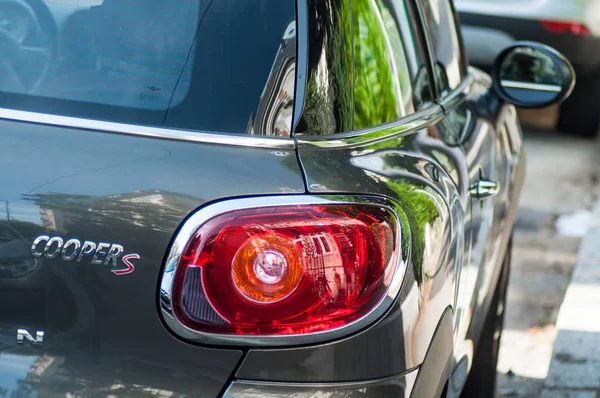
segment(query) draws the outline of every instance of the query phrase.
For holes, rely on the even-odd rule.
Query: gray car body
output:
[[[0,258],[5,269],[16,266],[24,257],[32,259],[32,269],[16,278],[0,278],[0,385],[7,394],[35,394],[39,397],[78,396],[241,396],[264,385],[280,393],[352,389],[395,380],[408,395],[429,396],[439,393],[450,376],[450,389],[458,394],[464,383],[507,249],[524,172],[524,153],[515,108],[494,97],[489,76],[473,68],[453,94],[413,115],[374,129],[323,137],[262,138],[152,129],[0,109],[0,182],[2,226],[12,238],[7,242],[21,249],[0,249]],[[159,309],[159,286],[172,240],[182,224],[198,209],[235,198],[354,194],[384,197],[399,204],[408,216],[413,244],[406,274],[398,297],[383,317],[356,333],[329,341],[285,347],[209,346],[185,340],[166,325]],[[121,277],[111,273],[111,265],[31,257],[27,250],[38,235],[120,244],[126,253],[136,253],[135,272]],[[480,200],[469,197],[469,187],[482,177],[499,182],[501,189],[496,197]],[[44,331],[43,345],[17,344],[17,330]],[[459,132],[451,121],[453,111],[468,115],[467,122]],[[452,131],[460,136],[460,143],[450,144],[442,137]],[[429,210],[427,219],[422,218],[424,203]]]

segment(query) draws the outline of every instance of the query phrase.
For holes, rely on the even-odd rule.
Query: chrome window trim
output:
[[[402,235],[403,230],[400,219],[405,219],[399,206],[387,198],[376,196],[338,195],[285,195],[226,200],[209,205],[198,210],[184,222],[171,245],[163,267],[163,273],[160,279],[158,298],[162,318],[169,329],[178,336],[190,342],[214,345],[249,346],[290,346],[320,343],[345,337],[375,324],[389,309],[396,300],[403,285],[411,249],[411,237]],[[385,295],[372,311],[354,322],[334,330],[302,335],[293,335],[243,336],[198,332],[186,326],[178,320],[171,307],[171,301],[174,277],[169,286],[162,286],[167,264],[175,263],[174,275],[176,275],[179,261],[187,244],[199,227],[214,217],[229,211],[252,208],[276,207],[286,205],[308,205],[311,204],[357,204],[378,205],[388,209],[397,217],[398,249],[396,267]],[[408,242],[408,252],[405,257],[402,252],[403,240]]]
[[[530,83],[511,80],[501,80],[500,82],[501,86],[510,88],[525,89],[559,93],[564,89],[560,86],[537,83]]]
[[[282,149],[295,150],[295,141],[291,138],[267,137],[250,136],[245,134],[238,135],[221,133],[213,133],[198,131],[182,130],[145,126],[63,116],[25,111],[16,110],[4,108],[0,108],[0,119],[54,126],[81,129],[102,132],[133,136],[189,142],[204,143],[222,145],[251,147],[271,149]]]
[[[323,136],[318,136],[298,134],[294,136],[297,142],[301,145],[305,145],[324,148],[332,148],[349,147],[371,143],[399,136],[407,135],[428,127],[442,120],[444,116],[444,110],[438,105],[432,105],[427,108],[400,119],[377,126],[352,132]]]
[[[446,110],[451,109],[467,95],[468,95],[471,90],[474,81],[474,77],[472,74],[470,69],[468,73],[458,87],[450,92],[440,100],[440,105]]]

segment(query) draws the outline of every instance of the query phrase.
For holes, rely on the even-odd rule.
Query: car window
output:
[[[431,99],[430,87],[425,62],[424,46],[419,41],[414,28],[416,24],[410,13],[404,0],[376,0],[370,1],[352,0],[352,14],[354,45],[354,129],[357,130],[375,126],[401,118],[412,113],[426,105]]]
[[[286,136],[290,134],[294,94],[296,48],[295,31],[295,0],[9,0],[0,3],[0,13],[11,23],[3,24],[0,33],[4,59],[0,66],[0,107],[117,122],[196,130],[248,134]]]
[[[457,24],[454,11],[451,4],[450,0],[419,0],[424,16],[426,31],[429,40],[433,48],[436,63],[435,65],[436,81],[442,97],[458,87],[466,74],[467,68],[463,53],[461,49],[460,31],[457,28]]]
[[[353,125],[353,105],[352,78],[353,74],[352,43],[352,30],[350,0],[298,0],[306,1],[309,12],[307,29],[308,43],[307,78],[304,109],[295,132],[307,135],[327,135],[352,131]]]

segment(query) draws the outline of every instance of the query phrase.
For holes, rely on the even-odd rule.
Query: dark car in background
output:
[[[569,99],[561,105],[558,130],[583,136],[596,136],[600,128],[600,0],[455,0],[455,4],[460,16],[466,45],[471,62],[481,68],[490,70],[497,55],[505,47],[518,40],[532,40],[552,46],[566,56],[574,66],[578,77],[578,83]]]
[[[468,66],[456,17],[450,0],[185,0],[5,0],[0,2],[0,48],[4,49],[0,85],[0,396],[26,397],[379,397],[492,396],[510,262],[512,228],[524,173],[524,148],[514,105],[540,107],[565,100],[573,88],[575,75],[568,61],[551,48],[535,43],[516,43],[499,55],[493,76]]]

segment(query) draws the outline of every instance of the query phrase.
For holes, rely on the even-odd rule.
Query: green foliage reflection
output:
[[[372,1],[353,1],[353,21],[355,64],[355,129],[359,129],[372,126],[376,126],[397,117],[397,105],[398,101],[393,90],[394,83],[392,72],[389,67],[387,47],[383,30],[379,18],[380,13],[378,9],[374,9]]]
[[[387,7],[379,0],[361,0],[353,2],[353,21],[355,72],[355,78],[354,101],[355,105],[354,126],[356,130],[379,125],[403,117],[405,112],[405,103],[410,104],[412,91],[410,75],[399,30],[396,21]]]
[[[416,280],[420,283],[424,281],[424,267],[425,235],[427,225],[432,225],[439,218],[439,210],[432,198],[421,190],[417,189],[413,183],[389,181],[386,184],[391,190],[397,193],[399,200],[403,203],[406,210],[406,215],[411,228],[412,242],[412,250],[411,257]]]

